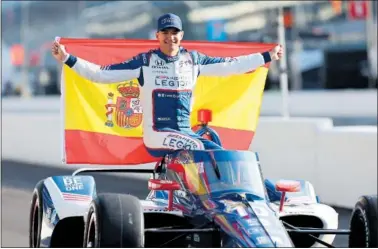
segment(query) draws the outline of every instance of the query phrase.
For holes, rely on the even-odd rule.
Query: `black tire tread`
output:
[[[87,240],[88,223],[90,219],[91,215],[96,215],[98,230],[98,243],[100,247],[111,248],[123,247],[128,248],[135,248],[144,247],[144,217],[142,208],[139,199],[130,195],[110,193],[100,194],[92,203],[88,214],[88,218],[86,222],[84,244]]]

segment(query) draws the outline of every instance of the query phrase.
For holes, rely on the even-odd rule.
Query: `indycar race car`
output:
[[[133,169],[125,167],[87,168],[79,169],[71,175],[49,177],[40,181],[35,187],[31,201],[29,233],[30,237],[30,247],[222,247],[313,247],[325,246],[331,247],[336,234],[348,235],[350,247],[377,247],[377,196],[363,196],[357,201],[350,220],[350,230],[338,230],[338,214],[333,208],[320,202],[311,183],[304,180],[280,180],[264,179],[259,162],[257,153],[249,151],[211,150],[207,151],[197,150],[192,151],[180,150],[167,155],[152,169]],[[107,193],[97,193],[93,172],[118,172],[152,174],[147,185],[150,192],[145,198],[139,199],[131,194]],[[197,133],[217,136],[205,123]]]

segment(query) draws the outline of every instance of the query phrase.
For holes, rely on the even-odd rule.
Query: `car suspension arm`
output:
[[[181,230],[183,231],[183,233],[166,242],[161,245],[160,246],[160,247],[164,247],[167,244],[184,236],[188,234],[190,234],[197,231],[200,233],[201,232],[213,232],[218,230],[215,228],[203,228],[205,227],[212,223],[213,222],[209,222],[192,229],[173,229],[166,232],[171,232]],[[155,231],[157,232],[161,232],[167,228],[163,229],[160,228],[160,231]],[[152,231],[153,230],[147,229],[145,229],[145,231],[148,230]],[[155,229],[157,228],[152,228]],[[158,227],[157,230],[159,229]]]
[[[311,234],[306,234],[317,242],[327,247],[331,248],[335,248],[335,247],[323,241],[316,237]],[[293,230],[295,230],[292,232],[296,232],[301,231],[300,229],[295,227],[284,221],[282,221],[283,224],[288,227],[292,229]]]
[[[287,230],[288,232],[299,233],[317,234],[340,234],[338,235],[345,234],[350,234],[350,230],[342,229],[317,229],[301,227],[296,227],[300,230],[288,229]]]
[[[145,232],[165,233],[177,232],[188,233],[207,233],[217,231],[217,229],[213,228],[209,228],[195,229],[197,228],[191,229],[168,229],[154,228],[150,228],[148,229],[144,229]]]

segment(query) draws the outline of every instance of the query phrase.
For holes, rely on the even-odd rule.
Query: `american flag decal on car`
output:
[[[62,193],[62,196],[64,200],[69,201],[81,201],[88,202],[92,200],[92,196],[78,194],[68,193]]]

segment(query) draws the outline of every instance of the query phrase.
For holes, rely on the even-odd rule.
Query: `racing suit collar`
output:
[[[184,48],[180,46],[178,53],[176,56],[170,56],[166,55],[159,49],[157,49],[156,53],[161,59],[165,60],[166,63],[177,61],[180,57],[180,54],[184,51],[186,50]]]

